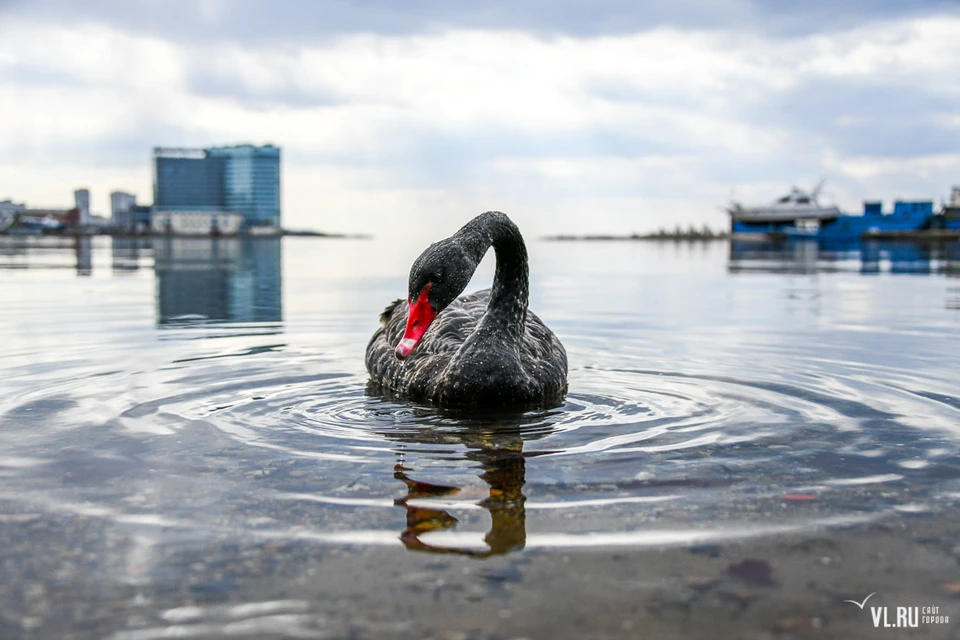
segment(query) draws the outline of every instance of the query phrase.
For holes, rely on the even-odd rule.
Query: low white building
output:
[[[243,221],[243,216],[239,213],[213,211],[153,211],[151,226],[152,231],[157,234],[188,235],[234,235],[238,233]]]
[[[21,203],[15,203],[8,199],[6,200],[0,201],[0,228],[6,227],[13,219],[16,214],[26,211],[27,208],[25,204]]]

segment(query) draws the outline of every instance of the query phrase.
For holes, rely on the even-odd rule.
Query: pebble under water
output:
[[[880,520],[894,514],[937,514],[960,501],[960,249],[877,243],[831,248],[805,242],[789,245],[727,243],[574,243],[529,241],[532,308],[565,344],[570,362],[569,393],[560,408],[519,414],[468,415],[367,394],[362,353],[384,307],[406,291],[407,268],[423,246],[396,247],[379,240],[265,239],[50,240],[6,238],[0,246],[0,329],[0,521],[14,523],[61,517],[95,522],[116,543],[87,559],[104,583],[144,584],[175,580],[166,561],[174,551],[216,543],[239,546],[289,542],[339,548],[374,546],[475,557],[584,548],[696,545]],[[488,286],[493,271],[489,255],[468,291]],[[226,578],[210,589],[230,591]]]

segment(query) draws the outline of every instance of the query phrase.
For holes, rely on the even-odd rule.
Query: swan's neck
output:
[[[476,331],[483,336],[495,335],[498,340],[518,344],[523,332],[528,304],[529,278],[526,247],[518,228],[506,215],[498,212],[488,212],[476,218],[458,232],[464,234],[462,240],[464,248],[472,253],[477,264],[491,245],[496,253],[496,271],[487,310]]]

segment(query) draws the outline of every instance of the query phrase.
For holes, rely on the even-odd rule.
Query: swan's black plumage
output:
[[[444,406],[495,408],[557,406],[566,392],[567,358],[562,344],[544,323],[527,309],[529,281],[526,249],[517,226],[503,213],[487,212],[473,219],[451,237],[430,246],[412,265],[409,280],[408,299],[415,302],[423,293],[437,314],[425,334],[406,359],[401,360],[395,352],[407,325],[408,307],[405,300],[396,300],[381,314],[381,326],[374,334],[366,350],[366,365],[374,387],[406,399],[431,402]],[[497,263],[493,288],[458,298],[490,245],[495,248]]]

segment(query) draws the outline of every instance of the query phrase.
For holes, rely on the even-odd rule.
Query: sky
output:
[[[505,210],[527,234],[640,232],[689,224],[727,227],[723,206],[733,197],[748,204],[771,201],[795,185],[808,187],[825,177],[824,200],[858,213],[864,199],[921,198],[941,201],[960,177],[960,3],[942,2],[682,0],[676,2],[533,0],[457,3],[444,0],[370,1],[288,0],[0,0],[0,196],[38,207],[72,206],[72,189],[90,187],[94,213],[109,214],[109,191],[133,191],[142,203],[152,202],[152,147],[274,143],[282,148],[282,219],[285,227],[419,237],[446,234],[482,210]]]

